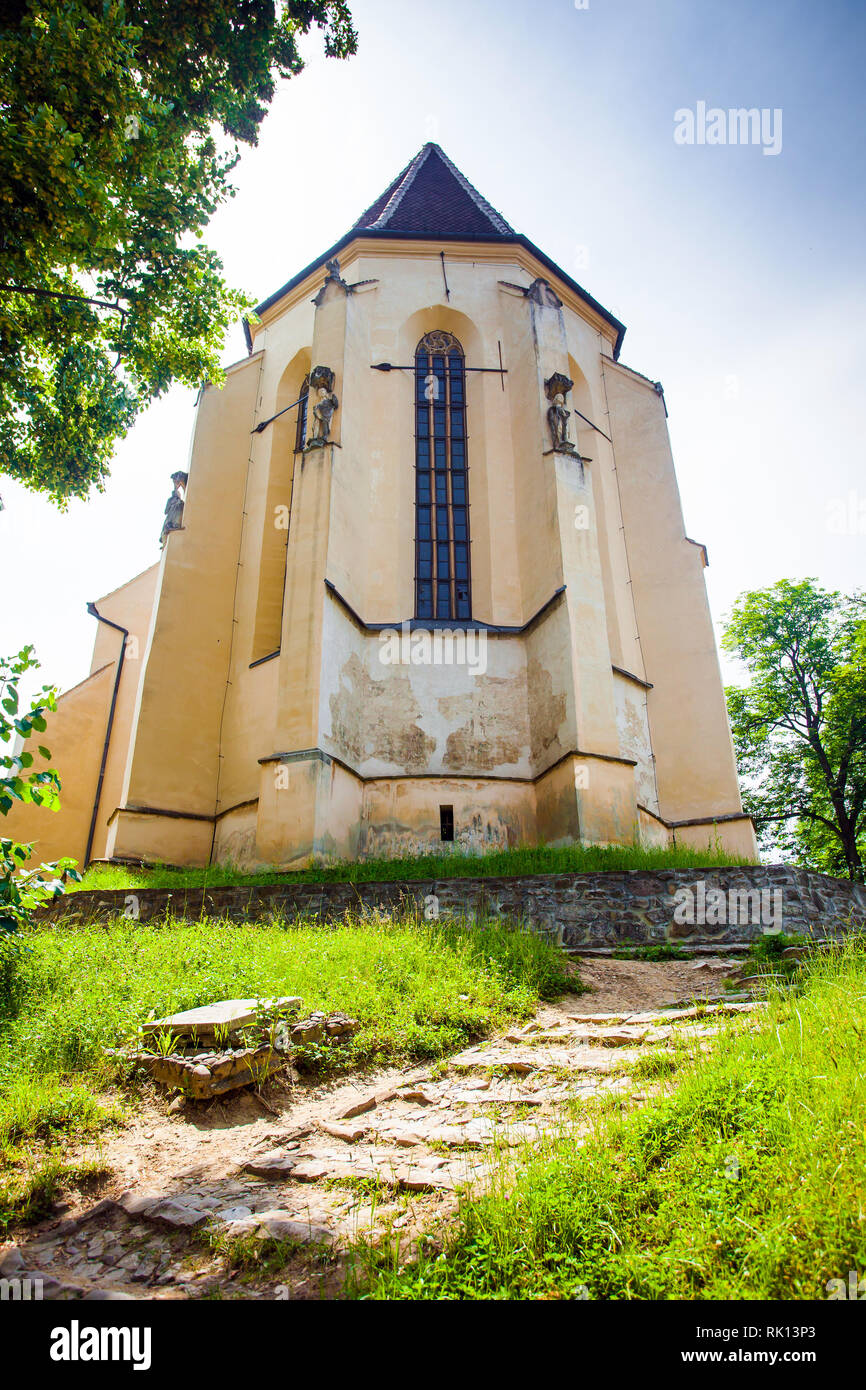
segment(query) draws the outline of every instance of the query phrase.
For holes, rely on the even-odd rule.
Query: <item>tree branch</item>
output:
[[[784,821],[796,817],[800,817],[817,821],[825,825],[838,839],[843,840],[842,835],[837,824],[809,808],[803,807],[798,807],[782,813],[762,815],[757,811],[753,813],[755,821],[759,825],[765,823]]]
[[[41,288],[31,287],[25,287],[8,284],[0,284],[0,292],[6,292],[46,298],[51,297],[83,304],[88,304],[116,311],[125,317],[130,312],[117,302],[110,302],[85,296],[53,291]]]

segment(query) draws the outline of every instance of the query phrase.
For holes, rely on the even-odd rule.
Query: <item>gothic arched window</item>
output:
[[[439,330],[427,333],[417,346],[415,357],[416,392],[416,583],[415,614],[417,618],[470,619],[471,611],[464,354],[460,344],[453,335]]]
[[[307,425],[309,390],[309,375],[307,375],[302,384],[299,395],[299,404],[297,408],[297,418],[295,440],[295,452],[301,452],[305,449]]]

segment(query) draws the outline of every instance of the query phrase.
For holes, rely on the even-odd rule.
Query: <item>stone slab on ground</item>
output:
[[[336,1237],[334,1231],[330,1228],[299,1217],[297,1213],[277,1208],[227,1222],[218,1222],[216,1227],[231,1238],[252,1234],[262,1239],[266,1238],[303,1244],[332,1245]]]
[[[342,1140],[347,1143],[354,1143],[363,1138],[368,1132],[368,1126],[362,1125],[341,1124],[322,1121],[319,1126],[321,1130],[333,1137]]]
[[[245,1171],[255,1176],[266,1178],[286,1178],[291,1176],[298,1163],[298,1156],[297,1151],[275,1150],[265,1154],[251,1158],[243,1164]]]
[[[219,1001],[150,1021],[142,1025],[142,1034],[148,1037],[167,1032],[180,1037],[197,1037],[203,1040],[212,1040],[220,1033],[229,1033],[253,1025],[264,1011],[290,1013],[299,1010],[302,1001],[300,997],[286,997],[272,999],[236,999]]]
[[[452,1058],[450,1063],[459,1071],[485,1070],[509,1072],[526,1075],[534,1072],[561,1071],[609,1072],[640,1056],[640,1046],[618,1048],[613,1055],[613,1050],[590,1044],[579,1044],[572,1048],[563,1046],[531,1049],[528,1045],[524,1052],[517,1049],[481,1048],[468,1050]]]
[[[549,1097],[547,1092],[522,1091],[514,1089],[489,1089],[480,1090],[459,1090],[451,1093],[450,1100],[454,1105],[474,1105],[481,1104],[504,1105],[522,1105],[539,1106],[545,1104]]]

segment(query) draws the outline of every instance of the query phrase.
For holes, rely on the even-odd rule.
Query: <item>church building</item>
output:
[[[624,325],[485,201],[436,144],[427,144],[335,245],[262,302],[247,325],[248,356],[200,394],[189,464],[174,474],[156,564],[89,608],[98,625],[91,674],[61,699],[46,736],[64,787],[58,816],[23,806],[10,815],[8,833],[35,840],[38,856],[299,869],[314,860],[351,859],[546,843],[716,846],[757,859],[753,826],[743,812],[704,577],[707,550],[685,534],[660,384],[621,363]]]

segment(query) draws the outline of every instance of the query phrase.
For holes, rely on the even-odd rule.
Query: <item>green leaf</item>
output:
[[[253,0],[165,6],[164,0],[94,7],[91,0],[66,0],[60,5],[12,6],[28,19],[2,22],[3,62],[0,66],[0,188],[15,194],[2,201],[4,235],[0,243],[0,282],[41,293],[6,294],[0,302],[0,426],[3,432],[2,469],[27,487],[45,493],[61,506],[103,488],[116,446],[148,403],[176,382],[197,389],[203,380],[221,381],[220,356],[227,329],[252,302],[224,282],[220,260],[200,240],[214,211],[233,193],[230,175],[241,143],[253,144],[278,82],[302,70],[297,35],[318,27],[328,56],[347,57],[357,46],[350,13],[343,0]]]

